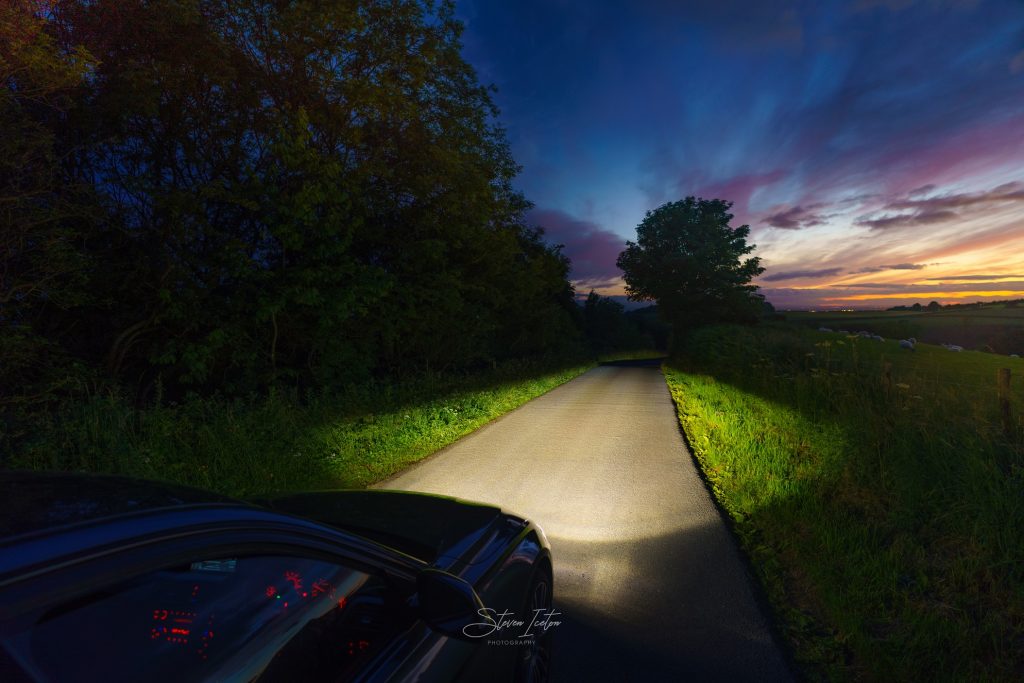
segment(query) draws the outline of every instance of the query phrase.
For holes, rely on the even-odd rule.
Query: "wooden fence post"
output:
[[[1011,370],[1008,368],[999,368],[997,374],[998,394],[1002,425],[1004,433],[1009,439],[1013,434],[1013,428],[1011,416],[1010,395],[1010,386]]]
[[[891,392],[893,383],[892,382],[892,363],[889,361],[885,361],[883,367],[883,382],[887,393]]]

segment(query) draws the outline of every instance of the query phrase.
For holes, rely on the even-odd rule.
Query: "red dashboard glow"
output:
[[[196,616],[195,612],[157,609],[152,611],[152,619],[155,623],[150,632],[150,639],[179,644],[187,644],[192,630],[192,624]]]
[[[297,572],[293,571],[286,571],[284,576],[287,581],[292,584],[293,589],[297,591],[301,590],[302,586],[302,581],[301,577]]]

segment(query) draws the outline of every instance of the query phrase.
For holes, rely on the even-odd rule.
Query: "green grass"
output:
[[[921,344],[913,353],[894,344],[782,327],[753,329],[724,327],[703,330],[690,339],[681,357],[663,366],[684,430],[719,502],[727,510],[779,616],[783,632],[809,678],[817,680],[1020,680],[1024,675],[1024,454],[1022,361],[975,352],[955,353]],[[996,394],[996,369],[1011,366],[1014,419],[1010,434],[1004,434]],[[891,363],[891,386],[884,378],[885,362]]]
[[[5,467],[44,470],[103,472],[178,482],[239,497],[266,493],[339,487],[356,489],[387,477],[497,417],[575,377],[594,365],[590,361],[565,364],[512,363],[481,374],[461,376],[435,374],[404,382],[382,382],[349,388],[336,395],[299,401],[293,396],[272,395],[268,398],[229,402],[208,398],[192,398],[179,405],[164,405],[136,411],[117,395],[94,396],[60,410],[36,436],[8,458]]]
[[[822,326],[854,332],[862,329],[887,337],[907,338],[912,336],[918,340],[933,344],[952,343],[971,349],[986,348],[1000,354],[1024,354],[1024,307],[1007,307],[1002,304],[989,304],[980,308],[946,308],[933,312],[895,311],[847,311],[785,312],[786,320],[815,328]]]

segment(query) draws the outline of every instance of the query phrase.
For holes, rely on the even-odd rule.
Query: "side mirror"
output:
[[[418,574],[417,581],[420,617],[434,630],[449,637],[476,642],[480,641],[463,634],[463,628],[471,624],[478,623],[484,618],[480,615],[485,606],[471,585],[461,578],[437,569],[425,569]]]

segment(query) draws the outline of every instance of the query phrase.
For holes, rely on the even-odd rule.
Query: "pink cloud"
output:
[[[799,205],[787,208],[783,207],[778,207],[763,220],[771,227],[795,230],[824,224],[829,216],[818,211],[824,204],[817,203],[806,205]]]
[[[885,215],[872,217],[861,217],[856,223],[873,228],[890,228],[944,222],[965,218],[966,211],[982,212],[995,205],[1019,202],[1024,203],[1024,183],[1010,182],[984,192],[970,193],[958,193],[929,197],[922,197],[914,192],[909,193],[908,198],[891,201],[883,207],[883,211],[890,212]]]
[[[735,217],[732,225],[750,224],[753,217],[750,213],[749,206],[752,195],[760,189],[771,185],[786,177],[786,172],[780,169],[771,172],[754,174],[744,174],[708,184],[701,185],[694,189],[691,182],[685,180],[680,183],[680,190],[683,195],[692,195],[706,199],[723,199],[733,202],[732,210]]]
[[[922,145],[908,161],[906,150],[894,149],[879,159],[879,168],[896,168],[896,173],[890,173],[886,185],[890,192],[895,195],[909,194],[924,184],[941,185],[959,182],[970,175],[981,174],[1019,162],[1020,156],[1024,148],[1024,136],[1020,135],[1024,127],[1024,116],[1018,114],[997,122],[982,122],[927,146]]]
[[[551,244],[564,244],[563,253],[572,260],[571,278],[578,281],[607,282],[621,277],[622,273],[615,264],[618,256],[625,248],[626,239],[592,222],[576,218],[562,211],[553,209],[534,209],[528,213],[529,222],[544,229],[546,241]]]

